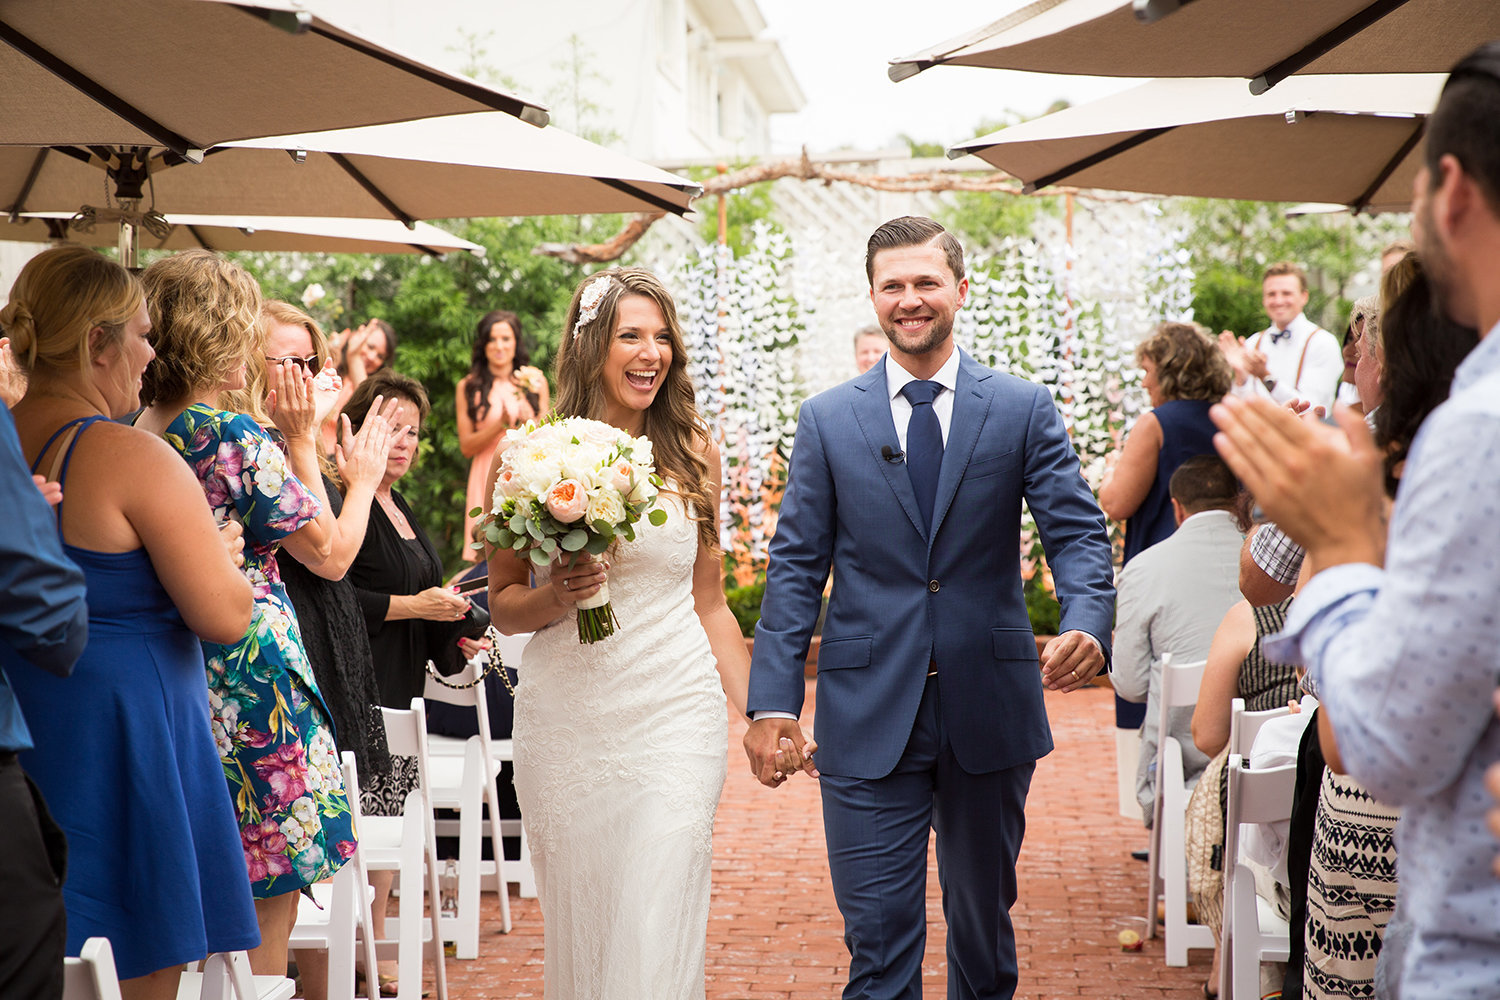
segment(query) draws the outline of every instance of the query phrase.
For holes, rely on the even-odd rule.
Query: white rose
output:
[[[305,308],[311,308],[326,296],[326,291],[320,283],[312,283],[305,288],[301,296],[301,300]]]
[[[626,513],[624,503],[619,493],[611,489],[601,489],[591,497],[585,515],[588,522],[602,521],[612,525],[617,525],[624,521]]]

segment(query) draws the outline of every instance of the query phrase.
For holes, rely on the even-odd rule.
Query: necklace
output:
[[[404,538],[416,537],[409,524],[399,508],[395,503],[392,495],[387,491],[382,493],[377,493],[376,496],[382,508],[400,536]]]

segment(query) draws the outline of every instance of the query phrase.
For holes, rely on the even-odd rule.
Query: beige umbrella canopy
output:
[[[698,185],[552,127],[537,129],[505,113],[484,112],[344,130],[232,142],[209,149],[201,163],[192,163],[158,146],[124,150],[64,147],[41,151],[0,146],[0,211],[14,217],[30,212],[77,212],[86,205],[136,227],[150,211],[223,215],[301,215],[414,220],[468,216],[506,216],[667,210],[683,215]],[[124,203],[120,214],[110,202],[111,187]]]
[[[1413,180],[1421,166],[1423,129],[1446,78],[1446,74],[1380,74],[1359,76],[1296,76],[1265,95],[1252,96],[1238,79],[1159,79],[1119,94],[1044,116],[952,147],[950,157],[971,153],[1024,181],[1028,191],[1062,182],[1080,187],[1158,194],[1273,201],[1338,203],[1366,211],[1404,210],[1410,206]]]
[[[1260,93],[1295,73],[1444,73],[1477,45],[1500,36],[1500,1],[1486,0],[1181,0],[1181,9],[1151,24],[1136,18],[1131,0],[1036,0],[1011,15],[958,37],[890,62],[890,79],[902,80],[935,65],[959,65],[1055,73],[1125,77],[1238,77],[1250,79],[1253,92]],[[1161,7],[1178,7],[1176,0]]]
[[[0,72],[5,97],[0,102],[0,144],[39,147],[76,145],[161,147],[187,158],[226,140],[408,120],[427,116],[498,110],[544,126],[548,116],[540,106],[436,69],[337,27],[300,0],[0,0]]]
[[[379,254],[420,252],[435,256],[458,250],[482,256],[485,248],[427,223],[416,223],[412,230],[395,220],[295,217],[231,217],[211,215],[166,215],[161,224],[142,232],[140,243],[143,249],[179,250],[199,248],[222,251],[361,253]],[[35,213],[10,222],[0,216],[0,240],[39,242],[63,240],[97,246],[113,246],[117,238],[113,226],[94,224],[86,230],[72,225],[71,213]]]

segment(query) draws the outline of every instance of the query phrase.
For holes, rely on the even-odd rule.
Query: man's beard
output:
[[[908,335],[894,322],[884,327],[884,331],[892,346],[903,353],[914,356],[924,355],[935,350],[951,336],[953,325],[951,321],[935,321],[927,332],[916,339],[907,340]]]
[[[1418,224],[1416,228],[1418,257],[1431,287],[1438,307],[1447,315],[1457,321],[1467,323],[1454,315],[1455,300],[1453,282],[1454,270],[1452,260],[1437,232],[1432,215],[1432,200],[1430,196],[1422,202]]]

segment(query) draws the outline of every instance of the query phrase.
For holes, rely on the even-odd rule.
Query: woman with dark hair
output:
[[[725,777],[726,691],[734,712],[745,713],[750,657],[723,594],[717,518],[721,485],[719,452],[696,408],[675,304],[659,280],[644,268],[602,270],[581,282],[570,304],[556,368],[560,413],[599,420],[650,440],[667,520],[657,526],[642,518],[633,541],[620,543],[599,558],[539,568],[533,585],[528,562],[509,550],[488,551],[490,612],[503,633],[536,632],[526,648],[516,696],[514,731],[516,786],[530,843],[544,912],[546,993],[547,997],[702,997],[714,815]],[[606,573],[619,624],[612,637],[582,646],[573,625],[576,603],[596,593]]]
[[[541,372],[528,364],[528,355],[518,314],[503,309],[488,312],[478,323],[469,373],[456,386],[456,420],[460,451],[472,461],[466,490],[463,558],[477,562],[482,552],[472,545],[477,518],[469,513],[477,507],[489,508],[489,498],[485,489],[490,466],[506,430],[547,413],[548,405],[548,385]]]
[[[1208,417],[1208,409],[1228,392],[1234,376],[1226,358],[1203,330],[1192,324],[1166,322],[1136,348],[1136,359],[1144,373],[1142,383],[1154,408],[1137,419],[1099,489],[1099,505],[1108,516],[1125,524],[1123,563],[1174,532],[1175,523],[1167,487],[1172,474],[1181,463],[1198,454],[1214,454],[1212,439],[1216,429]]]

